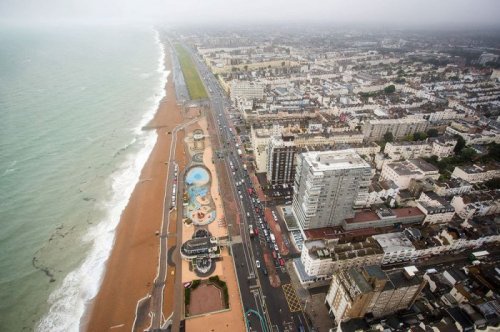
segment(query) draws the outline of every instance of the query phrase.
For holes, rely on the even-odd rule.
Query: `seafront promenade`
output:
[[[174,82],[171,74],[165,87],[166,96],[161,102],[154,118],[147,127],[155,129],[158,136],[157,141],[141,173],[141,179],[148,179],[137,184],[123,213],[116,232],[114,245],[107,263],[106,271],[98,294],[90,307],[82,324],[83,329],[90,331],[102,331],[111,329],[132,331],[136,315],[138,301],[154,293],[155,287],[162,287],[168,269],[164,266],[158,266],[159,259],[165,261],[165,250],[160,251],[160,246],[168,246],[162,226],[165,216],[164,208],[165,194],[165,184],[169,184],[169,175],[172,170],[169,166],[169,161],[173,159],[171,151],[175,146],[172,133],[177,128],[176,134],[183,135],[179,131],[184,121],[176,96]],[[170,53],[166,44],[165,65],[168,70],[172,69]],[[155,303],[161,302],[155,294]],[[146,327],[152,323],[144,321]]]

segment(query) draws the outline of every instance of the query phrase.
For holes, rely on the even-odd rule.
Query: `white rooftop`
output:
[[[323,171],[345,169],[370,168],[370,165],[363,159],[359,155],[354,149],[347,149],[346,150],[328,151],[318,151],[303,153],[304,159],[313,169],[313,171]]]
[[[410,240],[402,233],[398,232],[399,233],[391,233],[374,235],[372,236],[379,244],[383,248],[384,253],[397,251],[410,250],[415,250],[415,248]]]

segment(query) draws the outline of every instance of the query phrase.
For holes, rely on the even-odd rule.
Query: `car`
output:
[[[256,260],[256,264],[257,268],[260,268],[260,261],[258,260]]]
[[[280,258],[279,261],[280,265],[283,266],[285,265],[285,262],[283,258]]]
[[[279,251],[279,249],[277,245],[278,244],[274,244],[274,249],[277,251]]]
[[[262,267],[262,271],[264,275],[267,275],[268,273],[266,268],[264,267]]]
[[[250,213],[248,212],[246,212],[247,217],[250,217]]]

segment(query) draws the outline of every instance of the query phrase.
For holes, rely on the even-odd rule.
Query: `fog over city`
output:
[[[499,26],[498,14],[500,10],[500,2],[493,0],[411,0],[407,1],[391,0],[364,0],[344,1],[334,0],[330,1],[314,0],[257,0],[253,1],[243,0],[211,0],[207,1],[193,0],[180,1],[164,0],[90,0],[86,1],[76,0],[49,0],[45,1],[31,0],[2,0],[0,4],[0,19],[9,21],[54,22],[78,21],[83,22],[103,21],[132,22],[162,22],[194,24],[199,23],[243,23],[262,22],[269,23],[292,22],[302,22],[344,24],[365,24],[370,25],[424,27],[445,26],[460,28],[468,27]]]

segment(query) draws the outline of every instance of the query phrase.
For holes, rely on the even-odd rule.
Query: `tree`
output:
[[[413,134],[409,134],[405,136],[404,140],[407,141],[413,141],[414,139],[414,138]]]
[[[489,180],[484,183],[489,189],[500,189],[500,178],[494,178]]]
[[[454,149],[455,154],[459,154],[463,148],[464,148],[466,144],[464,139],[460,135],[456,134],[455,133],[454,138],[457,139],[457,143]]]
[[[488,153],[486,157],[488,158],[486,159],[491,159],[496,161],[500,161],[500,144],[495,143],[491,143],[489,147]]]
[[[391,94],[395,92],[395,90],[396,90],[394,85],[390,85],[384,88],[384,92],[387,94]]]
[[[428,158],[425,158],[423,159],[435,166],[439,165],[438,164],[438,156],[434,155],[432,155]]]
[[[415,141],[419,141],[424,140],[428,137],[427,136],[425,133],[421,132],[417,132],[413,134],[413,140]]]
[[[388,143],[386,142],[392,142],[394,141],[394,137],[392,133],[393,132],[386,132],[383,137],[384,141],[384,142]]]
[[[429,129],[427,132],[427,136],[430,137],[437,137],[438,135],[438,130],[433,128]]]
[[[460,152],[458,160],[458,162],[466,163],[471,161],[476,157],[477,153],[473,148],[463,148]]]

